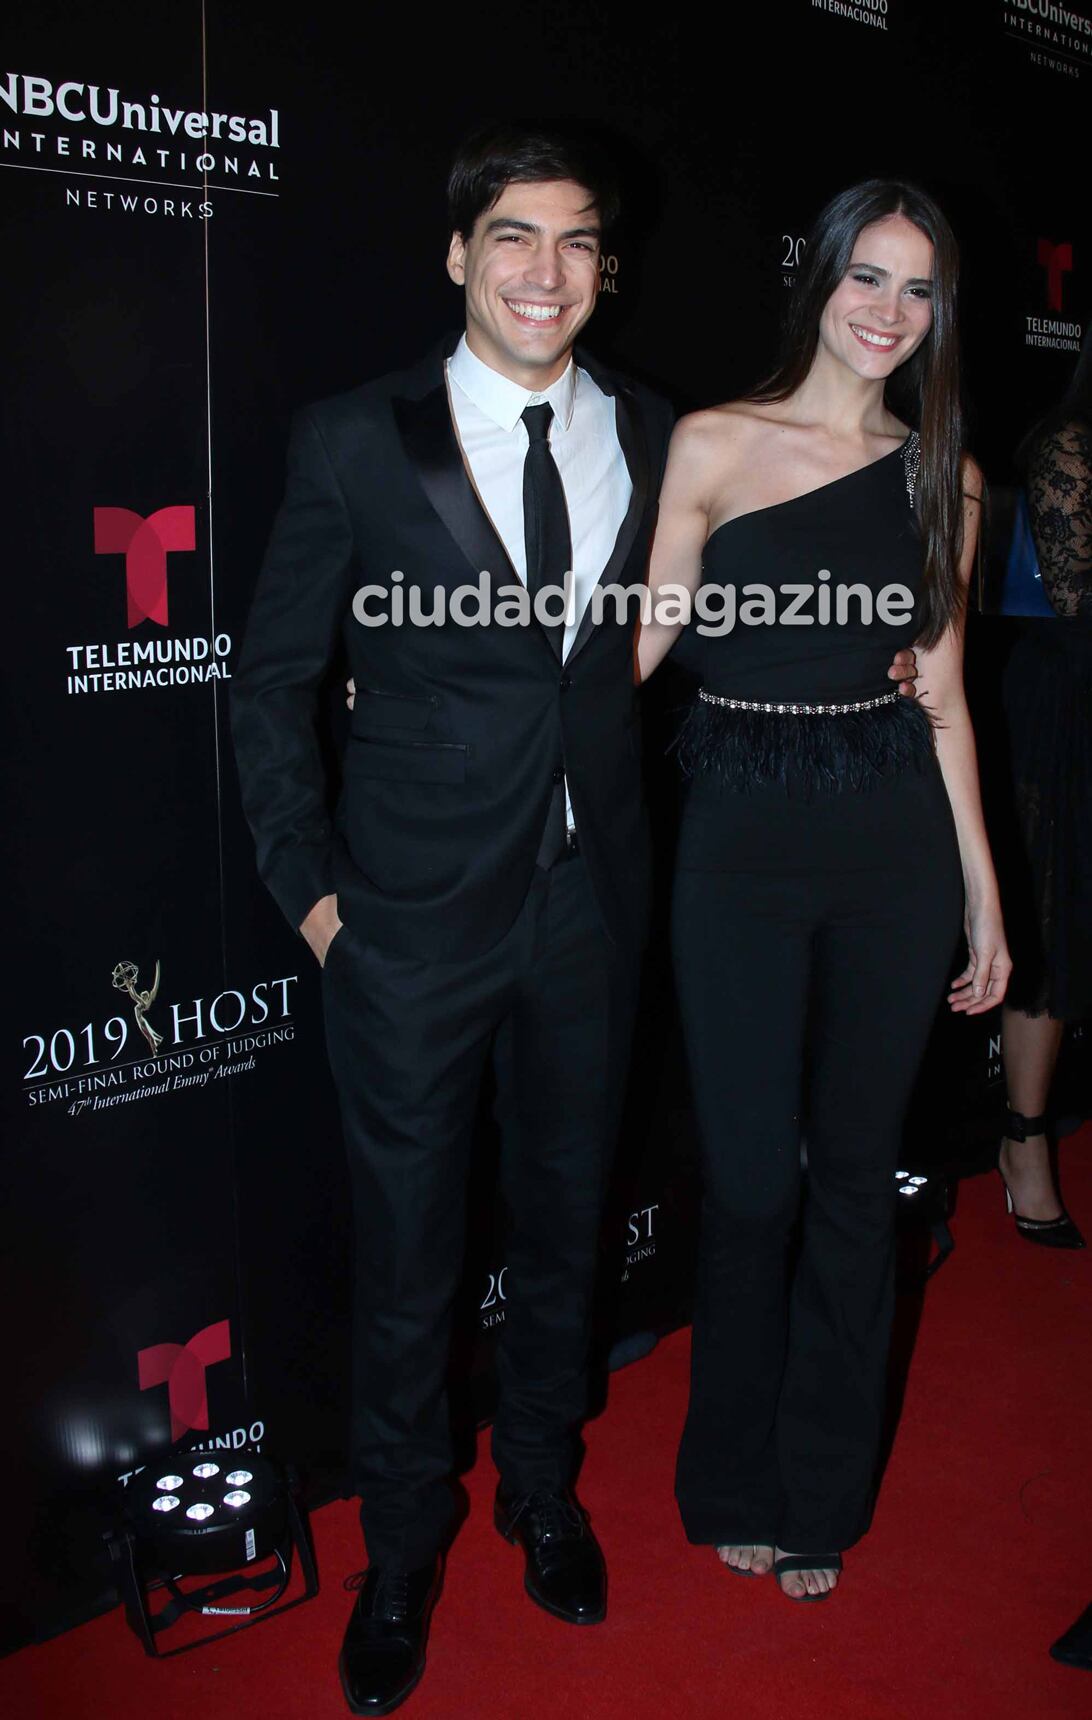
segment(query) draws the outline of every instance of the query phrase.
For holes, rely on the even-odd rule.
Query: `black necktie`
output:
[[[523,490],[527,588],[532,597],[545,586],[563,587],[565,575],[571,571],[571,537],[563,484],[549,446],[549,429],[554,409],[547,403],[527,407],[522,415],[529,439],[524,467]],[[554,783],[537,862],[546,869],[555,864],[565,849],[567,819],[564,782]],[[560,661],[563,652],[564,618],[541,622]],[[552,596],[549,606],[552,615],[564,610],[560,598]]]
[[[528,436],[528,448],[524,463],[523,490],[527,588],[533,598],[544,586],[563,587],[565,576],[571,569],[571,542],[568,513],[562,481],[550,448],[549,431],[554,409],[547,403],[527,407],[522,415]],[[559,658],[562,654],[564,623],[563,619],[543,623]],[[548,604],[552,615],[562,611],[564,606],[557,596]]]

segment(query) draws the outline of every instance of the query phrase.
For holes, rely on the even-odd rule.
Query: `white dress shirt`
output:
[[[630,503],[632,483],[617,435],[614,397],[603,393],[588,373],[570,361],[562,375],[544,392],[533,393],[490,368],[471,351],[464,335],[446,365],[452,413],[461,447],[482,504],[521,582],[527,582],[523,505],[523,473],[529,438],[521,415],[528,406],[549,402],[554,415],[549,428],[550,449],[562,480],[569,517],[572,557],[572,596],[563,641],[563,658],[569,653],[592,592],[605,569]],[[574,823],[566,784],[568,827]]]
[[[549,428],[550,449],[562,480],[569,516],[572,551],[573,598],[563,640],[563,656],[569,652],[590,597],[608,561],[630,502],[632,484],[616,431],[614,398],[603,393],[589,375],[572,362],[546,391],[535,394],[493,370],[471,352],[464,335],[447,365],[450,400],[458,436],[478,494],[521,582],[527,581],[523,505],[523,471],[529,440],[521,415],[528,406],[549,403],[555,413]]]

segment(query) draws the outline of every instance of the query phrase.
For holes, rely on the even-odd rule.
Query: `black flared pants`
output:
[[[955,951],[963,894],[952,816],[938,768],[930,762],[864,793],[844,792],[801,801],[776,788],[737,794],[697,783],[684,811],[674,897],[673,949],[703,1160],[704,1196],[690,1404],[678,1461],[677,1496],[687,1535],[697,1543],[771,1542],[794,1552],[840,1552],[863,1534],[871,1520],[892,1312],[896,1167],[905,1108]]]

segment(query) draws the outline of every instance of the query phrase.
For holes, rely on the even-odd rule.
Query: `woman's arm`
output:
[[[680,419],[673,432],[660,497],[648,577],[648,598],[637,637],[637,680],[644,683],[671,648],[680,634],[702,576],[702,552],[709,533],[708,488],[712,465],[710,413],[699,412]]]
[[[1036,547],[1044,589],[1059,616],[1092,616],[1092,432],[1077,420],[1063,425],[1041,441],[1030,462],[1027,489],[1030,523]]]
[[[953,811],[965,885],[965,928],[969,952],[968,967],[953,981],[948,1000],[954,1011],[976,1015],[996,1006],[1003,999],[1012,966],[1004,933],[997,884],[983,818],[974,738],[963,686],[963,648],[966,611],[962,610],[936,646],[918,650],[920,697],[935,717],[937,757]],[[966,592],[974,562],[981,508],[982,474],[970,458],[964,464],[964,543],[959,572],[961,587]]]

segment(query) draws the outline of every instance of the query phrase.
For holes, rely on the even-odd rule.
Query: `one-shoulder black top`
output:
[[[805,494],[731,519],[712,532],[705,546],[702,582],[693,615],[676,648],[676,660],[702,682],[677,741],[680,762],[687,775],[712,774],[734,789],[771,781],[815,791],[861,786],[933,755],[930,719],[918,702],[900,697],[886,674],[898,649],[912,644],[920,629],[923,548],[913,508],[920,443],[914,431],[900,447],[868,465]]]

